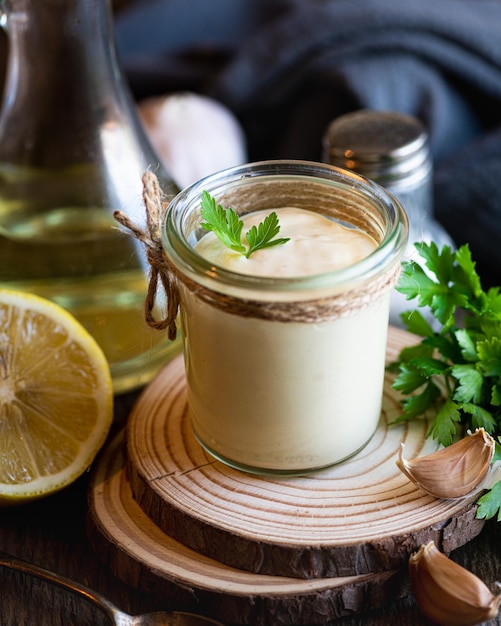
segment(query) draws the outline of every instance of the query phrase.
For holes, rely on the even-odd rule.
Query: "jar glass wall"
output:
[[[235,467],[254,472],[301,473],[342,461],[361,449],[373,436],[380,418],[390,294],[399,273],[400,259],[408,237],[407,219],[399,203],[381,187],[353,173],[322,164],[297,161],[274,161],[251,164],[221,172],[184,189],[171,203],[162,234],[164,249],[179,286],[189,412],[196,437],[212,455]],[[319,213],[371,236],[378,243],[374,251],[357,263],[339,270],[298,277],[260,277],[233,272],[210,262],[198,254],[195,245],[206,233],[201,227],[200,200],[205,189],[223,206],[233,208],[240,216],[263,208],[269,211],[285,207],[295,207]]]

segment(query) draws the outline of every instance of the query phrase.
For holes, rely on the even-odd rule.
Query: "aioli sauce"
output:
[[[292,277],[325,273],[349,266],[369,255],[376,247],[375,241],[367,234],[359,230],[346,227],[320,214],[292,207],[275,209],[281,226],[278,237],[291,238],[287,243],[253,252],[249,258],[227,247],[211,232],[204,236],[196,246],[196,251],[202,256],[219,266],[235,272],[257,276]],[[243,233],[247,232],[253,225],[257,225],[272,211],[258,211],[245,216]]]
[[[184,336],[189,408],[195,435],[211,453],[238,467],[283,472],[298,472],[324,467],[345,459],[363,447],[375,432],[380,416],[389,308],[389,291],[368,305],[335,320],[318,323],[281,322],[231,314],[205,302],[181,284],[183,306],[181,314]],[[300,209],[289,208],[277,210],[281,226],[279,237],[292,237],[286,244],[257,251],[247,258],[228,249],[209,232],[195,247],[199,254],[233,271],[272,276],[293,276],[322,273],[350,265],[371,253],[377,245],[366,233],[344,227],[318,214]],[[263,220],[263,212],[246,217],[245,233],[249,225]]]

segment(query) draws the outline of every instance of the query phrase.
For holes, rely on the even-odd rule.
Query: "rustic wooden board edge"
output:
[[[467,499],[462,503],[444,506],[435,512],[433,498],[424,502],[433,512],[424,524],[405,527],[389,536],[384,534],[369,540],[348,542],[332,545],[319,543],[308,545],[265,540],[248,532],[232,532],[199,514],[199,510],[182,508],[172,500],[160,472],[165,471],[161,450],[151,450],[148,470],[142,464],[145,460],[144,451],[138,452],[130,442],[131,436],[128,440],[127,471],[133,494],[143,510],[164,532],[197,552],[237,568],[260,574],[312,578],[322,578],[371,574],[400,567],[421,544],[434,541],[438,548],[447,553],[473,539],[482,529],[484,521],[475,518],[476,504],[473,498]],[[186,412],[183,398],[184,380],[180,374],[182,367],[179,360],[168,367],[142,396],[132,412],[128,427],[133,435],[137,424],[149,434],[152,428],[158,429],[157,439],[170,418],[174,419],[163,406],[162,399],[172,377],[176,396],[175,403],[176,411]],[[394,359],[402,347],[416,341],[415,337],[400,329],[390,328],[388,340],[388,360]],[[211,472],[217,462],[207,456],[200,455],[201,471]],[[174,434],[182,447],[187,439],[187,434],[176,430]],[[231,469],[229,474],[219,474],[220,481],[231,480]],[[419,489],[412,485],[404,497],[412,498],[411,491]],[[248,509],[241,521],[245,530],[245,517],[253,512]],[[188,489],[203,490],[200,485],[195,483]],[[195,466],[188,466],[187,475],[192,475]],[[217,481],[208,482],[210,487],[217,488]],[[230,483],[224,497],[233,491]],[[173,470],[182,472],[186,468],[182,466]],[[261,478],[255,477],[257,490]],[[214,500],[218,497],[214,491],[211,495]],[[242,487],[235,482],[235,490]],[[423,500],[415,500],[418,507]],[[205,503],[210,511],[211,502]],[[189,450],[184,458],[189,460]]]
[[[161,608],[194,611],[229,624],[240,624],[248,626],[311,626],[323,624],[338,618],[380,608],[409,592],[405,571],[394,570],[352,577],[319,579],[314,581],[272,577],[239,571],[201,556],[167,536],[147,517],[134,500],[128,482],[122,454],[123,440],[120,434],[102,452],[92,474],[89,490],[89,506],[87,520],[87,532],[90,544],[99,559],[105,563],[117,577],[130,586],[161,598]]]
[[[223,562],[228,566],[262,575],[288,576],[306,579],[364,575],[400,568],[420,545],[433,541],[439,550],[447,554],[469,542],[481,532],[486,520],[476,519],[477,504],[471,501],[452,516],[443,520],[436,520],[428,526],[390,537],[383,537],[379,540],[335,546],[318,545],[309,547],[294,545],[283,546],[276,543],[246,539],[200,521],[172,506],[155,491],[141,485],[140,479],[129,467],[128,476],[135,486],[133,490],[134,496],[143,510],[162,531],[199,553]]]

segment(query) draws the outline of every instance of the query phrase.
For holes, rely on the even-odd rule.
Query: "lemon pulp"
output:
[[[54,303],[30,294],[0,289],[0,504],[11,504],[40,497],[58,490],[72,482],[88,468],[105,440],[111,425],[113,414],[113,395],[109,365],[97,343],[73,316]]]

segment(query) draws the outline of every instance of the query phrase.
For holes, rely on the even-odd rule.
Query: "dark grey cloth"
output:
[[[501,103],[501,3],[497,0],[421,0],[417,2],[403,2],[399,0],[346,0],[314,1],[296,3],[290,11],[265,25],[242,46],[216,83],[214,93],[242,116],[253,118],[274,113],[287,121],[278,150],[290,156],[293,150],[298,155],[313,156],[325,123],[331,118],[353,108],[386,108],[409,113],[421,118],[429,129],[434,153],[438,160],[446,157],[475,135],[501,119],[488,114],[488,104]],[[310,141],[306,143],[302,126],[311,128]],[[296,132],[303,140],[295,142]]]
[[[436,167],[434,194],[435,212],[439,219],[447,228],[451,236],[458,245],[468,243],[470,247],[484,287],[501,285],[501,126],[495,130],[487,133],[470,143],[454,156]]]
[[[290,158],[321,159],[321,138],[328,123],[343,113],[360,108],[389,109],[414,115],[422,120],[429,132],[435,164],[435,214],[459,244],[468,241],[486,283],[501,283],[501,202],[497,185],[501,178],[501,0],[279,0],[247,0],[249,20],[245,19],[245,0],[219,0],[213,7],[225,28],[205,31],[197,49],[224,51],[215,62],[198,69],[197,80],[191,77],[194,88],[217,98],[231,108],[242,122],[249,141],[250,158]],[[233,12],[225,23],[224,2],[241,3],[238,16]],[[193,21],[198,19],[191,2],[186,2]],[[169,39],[168,30],[176,25],[165,23],[165,42]]]

